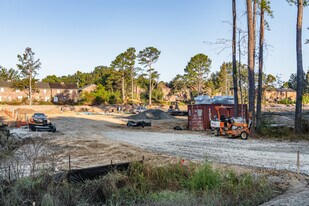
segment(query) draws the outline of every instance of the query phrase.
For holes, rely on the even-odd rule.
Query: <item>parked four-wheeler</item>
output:
[[[142,106],[137,106],[139,107],[133,108],[132,112],[133,114],[137,114],[147,111],[147,109],[146,108]]]
[[[224,136],[235,137],[240,137],[240,138],[245,140],[249,137],[251,124],[249,121],[248,125],[245,120],[243,118],[239,117],[240,118],[235,118],[230,116],[230,110],[235,108],[227,106],[226,106],[214,106],[217,111],[217,118],[214,119],[210,121],[212,131],[215,136],[220,136],[220,135]],[[227,117],[223,115],[221,115],[220,110],[226,110],[227,112]]]
[[[35,113],[31,118],[29,122],[29,129],[33,131],[45,131],[54,132],[56,131],[56,127],[48,120],[47,116],[43,113]]]
[[[173,101],[175,102],[171,102],[168,111],[167,109],[167,114],[169,114],[173,116],[188,116],[188,111],[182,111],[180,110],[178,101]]]

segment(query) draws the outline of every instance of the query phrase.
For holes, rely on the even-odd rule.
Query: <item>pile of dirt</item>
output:
[[[17,110],[16,108],[14,112],[16,112],[14,113],[18,112],[18,114],[31,114],[35,113],[35,110],[31,109],[23,108],[17,108]]]
[[[130,116],[129,119],[147,119],[156,120],[169,119],[173,119],[174,117],[161,110],[157,109],[151,109],[153,110],[148,110],[138,114]]]
[[[290,117],[286,116],[274,115],[270,116],[269,115],[269,119],[270,123],[275,124],[282,124],[289,127],[293,127],[294,125],[294,119]]]

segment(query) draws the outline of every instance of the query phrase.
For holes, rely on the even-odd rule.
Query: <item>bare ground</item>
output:
[[[186,124],[187,118],[179,118],[168,120],[158,120],[152,121],[152,127],[138,128],[127,128],[126,125],[128,115],[120,114],[92,115],[78,115],[73,111],[61,113],[58,107],[47,106],[44,110],[56,125],[58,130],[56,133],[34,132],[20,129],[15,131],[21,135],[33,138],[43,138],[48,140],[48,146],[52,150],[58,166],[57,169],[62,170],[68,169],[68,160],[70,155],[72,168],[78,168],[108,164],[112,161],[113,163],[140,160],[144,156],[146,160],[156,165],[168,163],[175,163],[184,158],[188,160],[200,162],[206,158],[213,161],[215,166],[224,169],[234,168],[238,173],[248,172],[260,175],[267,175],[270,181],[276,184],[279,184],[282,189],[288,189],[286,193],[269,203],[264,205],[308,205],[309,200],[308,195],[309,155],[309,143],[305,141],[296,142],[265,140],[257,140],[251,139],[247,141],[243,141],[236,139],[232,139],[213,137],[209,134],[203,132],[177,131],[172,130],[173,126]],[[298,175],[294,173],[296,170],[296,153],[299,149],[301,156],[301,172],[305,175]],[[2,119],[10,120],[2,114]],[[37,111],[43,111],[39,108],[33,108]],[[286,202],[287,198],[291,202]]]

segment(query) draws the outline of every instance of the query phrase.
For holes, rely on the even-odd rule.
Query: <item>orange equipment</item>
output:
[[[217,119],[211,120],[211,127],[213,132],[215,136],[224,135],[226,135],[230,137],[238,137],[238,136],[242,139],[246,140],[249,136],[250,132],[250,127],[251,123],[247,124],[242,118],[232,118],[230,115],[230,110],[235,108],[228,106],[214,106],[217,111]],[[220,109],[224,109],[228,111],[227,112],[228,117],[224,117],[226,116],[220,114]]]

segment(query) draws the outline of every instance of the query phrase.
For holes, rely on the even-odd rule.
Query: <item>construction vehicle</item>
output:
[[[29,129],[32,131],[43,131],[56,132],[56,127],[48,120],[46,115],[43,113],[35,113],[31,118],[29,122]]]
[[[167,113],[173,116],[187,116],[188,114],[188,112],[186,111],[182,111],[180,110],[178,101],[173,101],[175,102],[171,102],[168,111],[167,109]]]
[[[245,119],[241,117],[236,118],[230,116],[230,110],[235,108],[234,107],[228,106],[215,106],[215,108],[217,112],[217,117],[210,122],[212,131],[215,136],[239,137],[244,140],[248,139],[250,132],[250,130],[251,122],[247,123]],[[227,116],[221,114],[220,110],[226,110]]]

